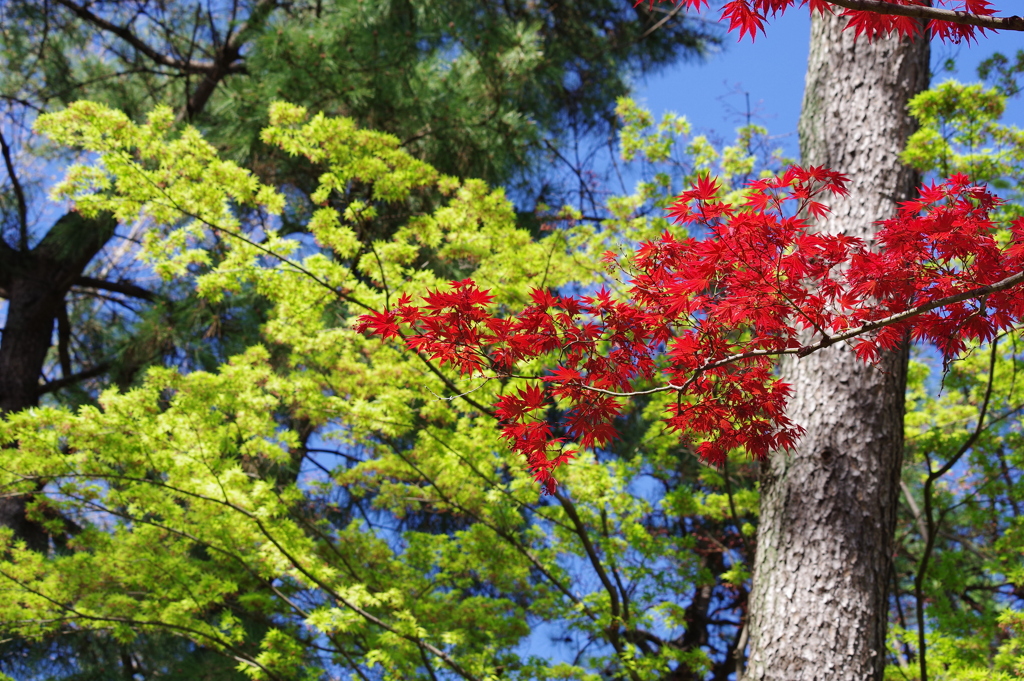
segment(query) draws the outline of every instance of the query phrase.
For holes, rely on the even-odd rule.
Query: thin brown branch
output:
[[[898,5],[882,0],[828,0],[831,4],[851,10],[875,12],[875,13],[949,22],[964,25],[969,25],[992,30],[1001,30],[1024,31],[1024,17],[1014,15],[1006,17],[986,16],[923,5]]]
[[[624,654],[624,649],[619,639],[619,626],[629,626],[624,620],[621,611],[619,593],[609,579],[596,549],[592,543],[587,530],[571,500],[556,489],[552,495],[559,501],[573,525],[575,529],[575,533],[580,539],[585,552],[597,575],[609,596],[612,623],[606,628],[605,632],[609,642],[620,656]],[[640,681],[635,668],[626,668],[630,678],[634,681]]]
[[[53,392],[75,384],[81,381],[99,376],[109,370],[111,365],[109,362],[102,362],[97,365],[88,369],[72,374],[65,376],[60,379],[50,381],[38,387],[37,391],[37,395],[41,395]]]
[[[656,23],[650,27],[641,35],[641,39],[646,38],[660,28],[677,14],[684,6],[681,0],[675,7]]]
[[[619,594],[609,579],[599,556],[590,539],[588,532],[571,500],[560,492],[556,490],[553,495],[560,503],[573,525],[575,534],[579,537],[584,549],[602,584],[609,595],[611,617],[617,620],[620,616]]]
[[[922,538],[922,541],[927,542],[929,534],[920,509],[913,497],[912,492],[906,482],[901,479],[900,482],[901,489],[905,497],[907,504],[910,509]]]

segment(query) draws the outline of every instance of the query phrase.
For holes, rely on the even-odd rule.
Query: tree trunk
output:
[[[872,367],[857,360],[849,346],[837,346],[807,357],[783,362],[782,375],[795,392],[788,414],[807,430],[794,452],[776,452],[762,468],[761,509],[750,611],[750,661],[744,679],[798,681],[816,679],[863,681],[883,678],[888,603],[887,592],[901,465],[906,352],[892,353]],[[842,30],[846,20],[833,16],[813,18],[805,95],[799,130],[803,165],[824,165],[850,176],[850,197],[835,202],[825,230],[872,240],[876,221],[892,216],[898,203],[911,197],[919,178],[897,158],[914,126],[906,108],[908,100],[927,86],[929,59],[928,40],[907,41],[892,37],[871,42]]]
[[[36,247],[27,251],[17,250],[0,241],[0,292],[7,300],[7,318],[0,341],[0,416],[38,405],[40,380],[50,346],[55,322],[65,303],[65,298],[74,281],[114,233],[116,222],[109,214],[88,220],[77,213],[68,213],[57,221]],[[0,526],[12,528],[16,537],[25,540],[30,548],[44,552],[48,545],[47,535],[40,524],[26,518],[26,507],[31,495],[14,495],[0,489]]]

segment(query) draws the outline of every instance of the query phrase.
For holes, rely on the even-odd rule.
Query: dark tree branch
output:
[[[187,55],[173,56],[165,54],[148,44],[127,26],[118,25],[92,12],[87,4],[79,4],[70,0],[54,0],[59,4],[99,30],[115,36],[157,64],[175,69],[185,76],[196,74],[203,76],[179,113],[178,121],[192,119],[202,111],[218,85],[228,75],[246,72],[241,50],[253,27],[260,26],[277,4],[276,0],[261,0],[253,7],[248,20],[230,28],[223,43],[214,49],[212,59],[198,60],[190,57],[196,46],[195,34],[191,39]],[[212,30],[214,41],[219,42],[219,31]]]
[[[101,30],[111,34],[121,39],[153,61],[161,65],[170,67],[186,73],[207,73],[220,69],[219,65],[214,61],[200,61],[176,59],[161,53],[147,44],[126,27],[116,25],[93,13],[85,6],[66,0],[54,0],[60,5],[66,8],[83,20]]]
[[[22,187],[15,170],[10,152],[10,148],[1,132],[0,133],[0,147],[8,175],[11,181],[13,190],[15,194],[18,206],[19,226],[19,248],[23,251],[28,251],[28,216],[26,198]]]
[[[898,5],[882,0],[828,0],[831,4],[851,10],[868,11],[883,14],[949,22],[964,25],[970,25],[986,29],[1001,30],[1024,31],[1024,17],[1018,16],[1001,17],[977,15],[966,12],[950,10],[923,5]]]
[[[242,59],[241,50],[250,31],[260,25],[276,6],[276,0],[260,0],[253,8],[247,21],[241,23],[234,32],[229,28],[225,41],[217,51],[214,61],[214,68],[205,72],[205,76],[193,92],[188,101],[184,110],[179,113],[179,118],[191,119],[200,113],[219,84],[225,76],[234,73],[245,72],[244,65],[235,63]]]
[[[11,279],[17,265],[19,258],[19,252],[0,237],[0,299],[8,299],[9,295],[8,290],[11,284]]]
[[[101,375],[111,368],[111,362],[101,362],[100,364],[85,370],[51,381],[39,386],[37,393],[39,396],[53,392],[75,384],[83,380]]]
[[[137,298],[149,301],[153,301],[157,299],[156,294],[138,285],[127,282],[113,282],[86,276],[79,276],[73,281],[72,286],[83,288],[87,288],[98,289],[122,294],[130,297]]]

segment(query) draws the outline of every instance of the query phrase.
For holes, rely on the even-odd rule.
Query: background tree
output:
[[[644,71],[703,50],[711,36],[689,21],[637,42],[649,13],[612,2],[578,8],[514,5],[451,7],[349,3],[230,3],[202,13],[174,4],[147,2],[83,4],[64,0],[52,3],[7,3],[4,7],[4,157],[8,180],[0,277],[9,323],[0,345],[0,409],[7,412],[34,406],[40,396],[111,376],[128,384],[138,367],[177,354],[216,363],[227,355],[198,348],[178,353],[181,342],[194,334],[176,329],[183,322],[204,327],[197,333],[216,336],[217,324],[243,320],[246,311],[196,310],[170,292],[157,293],[139,285],[127,259],[142,232],[101,218],[85,223],[74,213],[60,217],[38,212],[41,180],[27,164],[36,148],[28,129],[38,112],[88,95],[136,115],[162,102],[174,106],[177,118],[199,122],[222,145],[301,190],[314,180],[291,173],[283,159],[262,158],[257,139],[269,100],[284,95],[336,112],[362,116],[367,123],[397,133],[418,156],[440,162],[444,170],[500,183],[527,174],[543,143],[558,150],[569,122],[589,128],[607,120],[629,73]],[[45,533],[23,519],[23,500],[5,498],[0,509],[0,523],[13,527],[40,549],[46,545]],[[309,203],[293,206],[299,218],[309,212]],[[114,306],[96,303],[109,295],[117,300]],[[55,324],[58,332],[55,354],[50,348]],[[602,40],[593,40],[595,26],[601,26]]]
[[[1017,377],[1020,361],[1017,334],[1006,334],[973,349],[965,361],[945,368],[939,395],[928,379],[936,373],[923,352],[913,361],[908,404],[906,463],[901,483],[903,506],[897,536],[893,648],[898,666],[907,667],[916,660],[919,678],[941,678],[943,674],[1011,678],[1021,670],[1014,657],[1018,649],[1020,592],[1005,552],[1015,541],[1019,498],[1016,458],[1021,450],[1017,432],[1022,401]],[[997,89],[948,81],[912,99],[910,110],[922,127],[910,139],[903,159],[920,170],[946,175],[960,172],[999,188],[1010,201],[1000,209],[1007,222],[1020,216],[1024,135],[1018,128],[1001,124],[1007,93],[1015,92],[1013,68],[1005,68],[996,79]],[[998,55],[989,64],[1010,64]],[[983,64],[978,75],[995,75]]]
[[[177,120],[200,124],[222,148],[297,190],[293,197],[311,192],[315,180],[258,141],[269,100],[283,96],[361,118],[400,135],[409,150],[452,171],[524,187],[524,219],[530,219],[531,196],[562,194],[556,177],[547,183],[530,178],[544,154],[557,154],[572,134],[608,128],[616,95],[625,91],[627,77],[703,51],[716,37],[698,21],[680,22],[641,41],[636,38],[656,20],[648,10],[612,2],[573,7],[521,3],[463,7],[406,4],[231,2],[196,12],[195,7],[157,2],[67,3],[10,2],[3,5],[3,154],[5,165],[0,283],[8,320],[0,346],[0,409],[8,413],[36,405],[45,395],[70,404],[90,403],[105,384],[133,385],[146,366],[165,363],[212,368],[256,340],[262,313],[258,298],[235,298],[228,307],[197,300],[188,286],[161,284],[132,262],[147,224],[116,224],[102,216],[83,221],[77,212],[61,216],[41,204],[48,163],[66,162],[71,158],[31,137],[30,126],[39,113],[83,97],[99,99],[139,117],[158,103],[171,104]],[[56,539],[24,515],[25,498],[4,496],[0,520],[40,550]],[[97,652],[96,670],[111,658],[130,670],[132,652],[113,645],[109,656]],[[303,226],[312,204],[297,199],[284,219],[287,224]],[[362,235],[367,244],[396,225],[379,220],[381,232]],[[152,660],[154,651],[140,646],[141,656]],[[44,658],[54,653],[45,645],[36,651]],[[81,644],[98,651],[102,640]]]
[[[753,512],[752,491],[698,469],[660,427],[641,434],[628,458],[579,467],[580,478],[557,497],[542,497],[515,457],[496,441],[488,407],[500,385],[474,386],[447,369],[425,374],[424,358],[353,331],[354,317],[403,293],[421,293],[444,280],[437,274],[470,259],[474,276],[500,289],[502,306],[521,308],[529,286],[591,276],[590,265],[576,266],[561,233],[537,243],[515,226],[511,205],[477,181],[457,182],[400,151],[396,139],[355,129],[351,122],[319,116],[304,124],[297,109],[280,104],[263,140],[321,165],[320,208],[310,221],[311,234],[332,251],[293,255],[301,242],[276,235],[254,211],[239,219],[224,200],[281,210],[285,202],[235,166],[218,161],[194,130],[175,140],[167,130],[169,110],[142,127],[97,104],[81,104],[43,121],[51,135],[103,155],[102,165],[73,169],[64,188],[84,213],[109,210],[123,217],[146,214],[165,230],[145,248],[160,273],[193,280],[188,264],[209,260],[208,229],[235,236],[223,242],[227,253],[194,281],[203,297],[232,298],[254,286],[272,303],[258,344],[215,373],[150,370],[143,384],[129,393],[106,392],[97,408],[45,410],[43,432],[38,411],[8,417],[5,437],[17,442],[4,484],[23,488],[27,480],[65,480],[50,533],[67,536],[67,549],[33,564],[36,553],[14,542],[1,570],[18,595],[3,614],[6,629],[24,636],[47,637],[68,628],[107,632],[126,643],[151,630],[173,632],[230,656],[257,677],[284,678],[342,667],[358,675],[404,678],[484,678],[489,672],[524,678],[729,676],[745,574],[736,556],[752,527],[739,524]],[[376,213],[435,186],[448,199],[361,255],[356,230]],[[645,114],[624,101],[633,150],[662,161],[686,121],[671,119],[650,139],[643,139]],[[553,626],[571,652],[565,659],[521,658],[514,651],[528,631],[523,622]],[[753,136],[747,133],[721,170],[742,177],[755,161],[738,153]],[[281,427],[280,414],[301,413],[318,439]],[[707,172],[714,156],[705,144],[689,173]],[[373,205],[345,193],[360,183],[372,187]],[[93,518],[104,518],[123,529],[111,535]],[[112,482],[98,498],[88,479]],[[35,439],[51,427],[70,439]],[[245,631],[251,620],[272,624],[266,631]],[[435,524],[404,524],[405,518],[426,516]],[[635,494],[645,487],[653,499],[639,504]]]

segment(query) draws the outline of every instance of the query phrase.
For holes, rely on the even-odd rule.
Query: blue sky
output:
[[[755,122],[765,125],[772,136],[782,136],[779,143],[796,156],[796,128],[802,96],[809,39],[809,15],[806,9],[796,9],[771,21],[766,27],[766,33],[752,43],[748,37],[738,42],[734,34],[726,35],[722,53],[713,56],[703,63],[681,64],[636,84],[636,95],[659,119],[663,112],[670,111],[685,115],[698,133],[712,131],[731,142],[733,129],[741,124],[746,107],[742,92],[749,92]],[[1024,49],[1024,37],[1008,32],[981,38],[976,44],[949,45],[934,41],[932,48],[933,85],[954,78],[963,82],[976,82],[976,65],[997,50],[1011,58],[1019,49]],[[1018,97],[1010,101],[1004,122],[1024,127],[1024,98]],[[957,73],[942,72],[940,67],[950,56],[957,61]],[[709,15],[717,18],[717,10]]]

